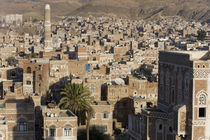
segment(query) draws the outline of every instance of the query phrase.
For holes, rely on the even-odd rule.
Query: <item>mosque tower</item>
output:
[[[51,11],[50,6],[51,5],[47,4],[45,6],[45,15],[44,30],[44,37],[45,47],[45,51],[51,51],[53,50],[52,45],[51,30]]]

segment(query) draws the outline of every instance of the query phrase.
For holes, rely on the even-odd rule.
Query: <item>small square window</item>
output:
[[[26,83],[27,85],[31,85],[31,81],[27,80]]]
[[[199,117],[206,117],[206,108],[199,108]]]

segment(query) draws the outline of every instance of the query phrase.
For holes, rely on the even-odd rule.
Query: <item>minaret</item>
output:
[[[45,21],[44,26],[45,30],[44,33],[45,47],[45,51],[52,51],[52,45],[51,30],[51,11],[50,6],[51,5],[47,4],[45,6]]]

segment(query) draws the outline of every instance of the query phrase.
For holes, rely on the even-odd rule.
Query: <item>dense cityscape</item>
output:
[[[32,17],[27,20],[23,20],[23,14],[9,14],[0,17],[0,140],[100,140],[210,140],[210,111],[209,107],[210,99],[208,95],[210,91],[210,24],[193,21],[187,21],[177,16],[163,16],[153,21],[128,19],[113,17],[97,17],[91,16],[85,17],[73,16],[61,17],[56,21],[52,21],[52,9],[48,3],[43,7],[44,21]]]

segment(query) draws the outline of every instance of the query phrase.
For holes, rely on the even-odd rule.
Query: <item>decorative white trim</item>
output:
[[[199,91],[196,95],[196,96],[198,99],[201,94],[205,94],[207,97],[207,92],[204,90]]]
[[[193,77],[196,78],[206,78],[207,80],[208,77],[209,72],[210,74],[210,69],[208,68],[198,68],[200,69],[197,68],[195,69],[193,69]]]
[[[71,129],[72,133],[72,135],[70,136],[65,136],[64,133],[65,129],[64,131],[65,125],[62,129],[63,131],[63,135],[61,136],[66,137],[70,137],[74,136],[74,135],[73,131],[74,133],[74,129],[75,128],[71,127],[72,131]]]

